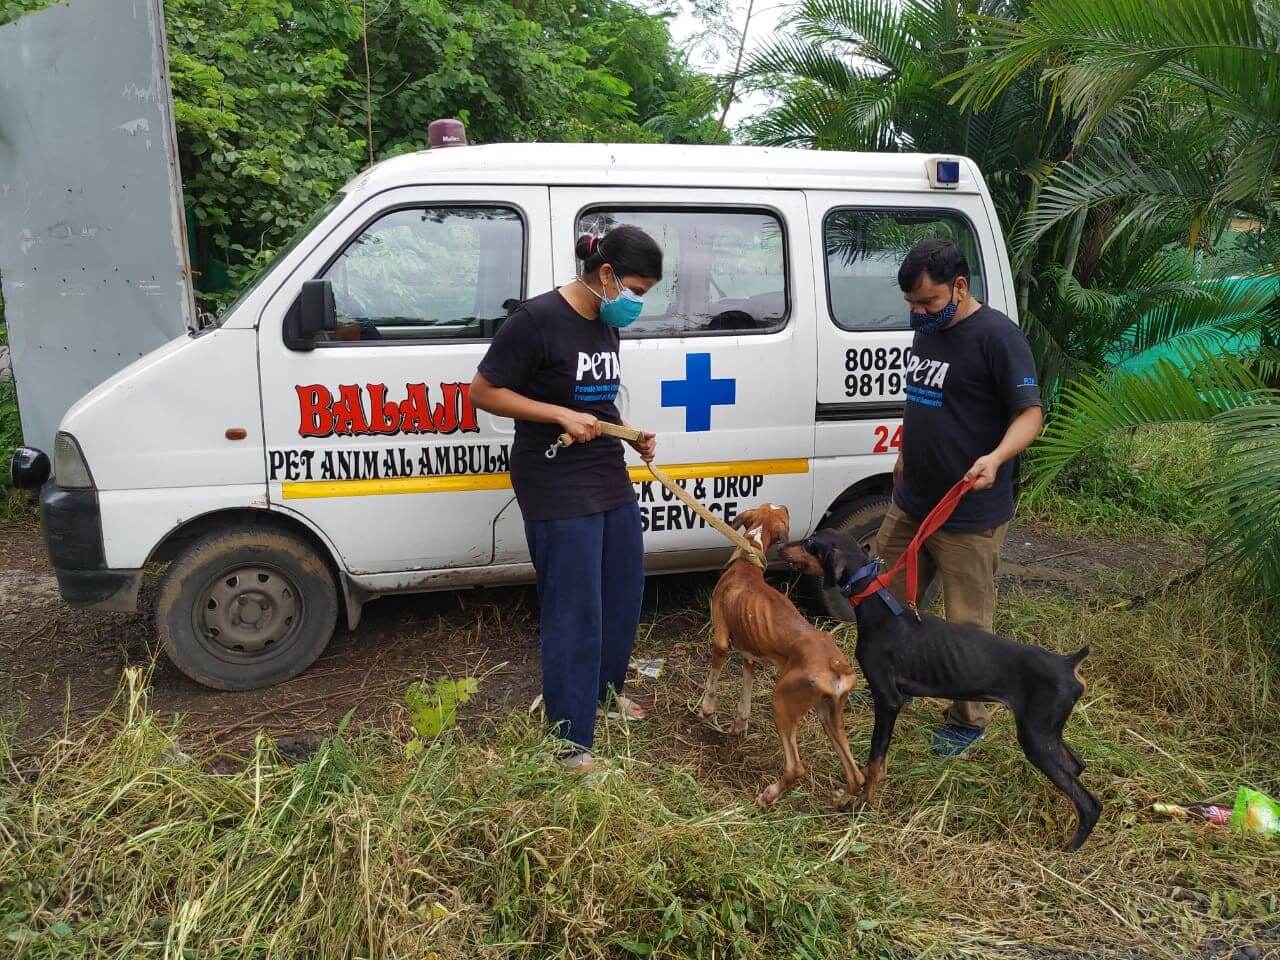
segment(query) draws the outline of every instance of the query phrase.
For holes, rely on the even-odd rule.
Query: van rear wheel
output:
[[[338,599],[335,581],[326,563],[306,541],[285,531],[256,529],[213,533],[191,544],[171,562],[157,596],[157,628],[167,656],[179,670],[198,683],[221,690],[251,690],[275,685],[299,675],[319,657],[332,637],[337,623]]]
[[[874,556],[877,535],[891,502],[891,497],[881,495],[858,499],[833,512],[822,528],[833,529],[851,536]],[[824,589],[820,580],[811,578],[814,595],[823,614],[836,620],[851,621],[855,619],[854,608],[838,589]],[[941,577],[936,574],[928,583],[922,583],[918,607],[923,610],[933,603],[941,590]]]

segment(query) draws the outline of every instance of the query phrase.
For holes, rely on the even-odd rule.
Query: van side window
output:
[[[664,278],[644,296],[644,307],[639,319],[623,331],[623,338],[653,338],[722,333],[772,333],[786,326],[789,306],[784,228],[780,218],[772,211],[750,208],[692,209],[688,207],[663,208],[649,207],[630,209],[591,209],[579,217],[579,231],[601,235],[620,224],[631,224],[646,230],[664,251]]]
[[[877,210],[844,208],[831,211],[824,220],[823,236],[827,267],[827,288],[830,314],[837,327],[852,331],[909,329],[909,309],[897,284],[897,271],[910,246],[923,238],[941,238],[955,241],[967,257],[971,272],[971,287],[974,297],[985,302],[985,283],[977,240],[966,218],[957,213],[933,210]]]
[[[361,231],[321,276],[332,282],[339,328],[330,338],[337,341],[402,341],[490,339],[507,313],[504,302],[522,299],[524,278],[524,221],[516,209],[501,206],[459,205],[403,208],[386,213]]]

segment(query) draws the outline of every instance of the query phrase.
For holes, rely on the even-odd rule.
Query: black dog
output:
[[[858,630],[856,656],[874,700],[875,719],[861,802],[870,803],[886,773],[886,756],[893,729],[905,695],[1005,703],[1016,721],[1018,740],[1028,760],[1071,800],[1077,811],[1077,830],[1065,849],[1076,850],[1085,842],[1099,818],[1102,804],[1079,783],[1085,764],[1062,740],[1063,727],[1085,687],[1077,667],[1090,651],[1088,646],[1066,657],[1040,647],[1020,644],[970,626],[957,625],[923,613],[920,620],[903,610],[883,589],[856,605]],[[805,540],[781,546],[780,554],[794,569],[823,578],[827,587],[836,586],[850,597],[869,586],[879,569],[855,539],[831,530],[824,530]]]

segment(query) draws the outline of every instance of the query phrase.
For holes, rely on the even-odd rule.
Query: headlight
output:
[[[91,489],[94,485],[87,463],[77,442],[73,436],[65,432],[60,432],[56,434],[54,450],[54,478],[58,487],[66,489]]]

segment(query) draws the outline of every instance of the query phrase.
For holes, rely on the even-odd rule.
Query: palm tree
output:
[[[1011,81],[979,110],[964,111],[949,103],[961,83],[943,80],[970,65],[976,48],[972,17],[1016,16],[1025,3],[1010,0],[801,0],[784,22],[782,32],[750,56],[735,78],[738,85],[777,92],[780,101],[746,129],[748,139],[759,144],[841,150],[951,152],[971,156],[981,167],[1006,226],[1025,205],[1046,157],[1062,156],[1070,142],[1069,130],[1030,77]]]
[[[950,76],[956,105],[983,111],[1032,75],[1075,122],[1073,153],[1049,172],[1034,207],[1020,221],[1013,243],[1024,250],[1041,246],[1048,237],[1092,226],[1095,243],[1088,256],[1161,248],[1176,237],[1194,259],[1213,252],[1234,217],[1270,225],[1280,196],[1280,10],[1274,0],[1035,0],[1021,19],[985,18],[978,21],[982,54]],[[1158,422],[1193,421],[1211,424],[1218,472],[1204,484],[1205,500],[1221,513],[1210,544],[1257,589],[1273,597],[1280,588],[1280,393],[1268,388],[1280,363],[1273,347],[1275,249],[1265,241],[1257,252],[1259,278],[1227,284],[1174,276],[1157,278],[1156,289],[1173,281],[1182,288],[1162,308],[1147,312],[1115,342],[1138,351],[1180,337],[1172,355],[1139,372],[1119,368],[1071,382],[1039,448],[1036,482],[1041,485],[1108,434]],[[1115,306],[1086,292],[1073,261],[1053,284],[1057,297],[1078,307],[1110,314]],[[1240,360],[1217,356],[1213,347],[1223,336],[1257,334],[1259,346]],[[1072,261],[1080,252],[1079,243],[1067,249]]]
[[[1223,345],[1274,343],[1275,266],[1280,246],[1266,231],[1242,258],[1224,264],[1220,248],[1235,217],[1266,225],[1275,213],[1280,170],[1280,11],[1272,0],[801,0],[780,36],[747,61],[737,80],[777,92],[780,101],[747,130],[750,139],[766,144],[826,149],[951,151],[971,156],[983,169],[1009,235],[1017,278],[1021,320],[1035,349],[1047,397],[1058,402],[1039,456],[1040,484],[1106,435],[1150,423],[1195,419],[1212,423],[1220,470],[1205,492],[1224,509],[1213,543],[1259,587],[1280,588],[1280,413],[1266,383],[1280,372],[1280,360],[1263,345],[1239,362],[1220,356]]]

